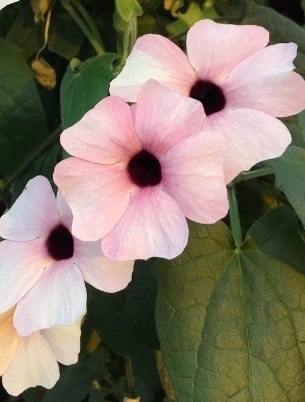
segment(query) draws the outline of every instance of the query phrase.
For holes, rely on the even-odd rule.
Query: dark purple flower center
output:
[[[226,101],[225,97],[221,88],[217,85],[209,81],[202,80],[198,80],[191,88],[189,96],[192,98],[197,100],[201,102],[204,108],[205,112],[207,116],[220,111],[225,107]]]
[[[160,183],[162,178],[162,172],[160,163],[158,159],[152,154],[146,150],[142,150],[132,157],[128,164],[128,167],[127,167],[129,175],[134,184],[140,187],[154,186]]]
[[[56,261],[68,259],[73,256],[74,248],[74,241],[72,236],[69,230],[64,226],[64,225],[60,224],[54,228],[49,235],[46,242],[48,254]]]

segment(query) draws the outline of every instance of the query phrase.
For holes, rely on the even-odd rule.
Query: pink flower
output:
[[[173,258],[180,254],[186,245],[188,237],[188,228],[185,217],[201,223],[212,223],[227,215],[228,203],[223,171],[223,163],[227,145],[226,140],[222,134],[210,131],[201,131],[206,116],[199,102],[172,91],[151,79],[141,90],[136,108],[132,108],[119,98],[110,96],[100,102],[77,123],[63,132],[61,136],[61,143],[68,152],[76,157],[65,159],[55,167],[54,180],[62,192],[73,212],[72,232],[81,239],[94,240],[102,237],[102,251],[108,258],[116,260],[147,258],[154,256]]]
[[[99,242],[83,242],[72,236],[70,231],[72,220],[71,211],[59,191],[56,198],[47,179],[41,175],[29,181],[25,189],[12,207],[0,220],[0,235],[7,240],[0,242],[0,312],[5,312],[17,303],[16,311],[14,315],[14,325],[20,335],[25,336],[37,330],[52,327],[56,325],[69,325],[75,322],[78,317],[83,314],[86,308],[86,291],[84,280],[100,290],[114,292],[125,288],[131,279],[133,267],[133,262],[113,263],[102,255]]]
[[[218,24],[210,20],[198,21],[189,31],[186,39],[187,55],[167,38],[152,34],[145,35],[138,39],[121,73],[110,83],[110,94],[118,96],[129,102],[136,102],[141,88],[147,80],[153,78],[171,89],[198,100],[203,104],[207,117],[204,125],[204,129],[214,129],[226,134],[229,140],[229,150],[225,164],[226,182],[230,182],[239,172],[248,169],[260,161],[280,156],[291,141],[290,134],[284,125],[273,117],[282,117],[298,113],[305,108],[305,83],[301,76],[292,71],[294,67],[292,61],[295,57],[297,48],[294,43],[278,44],[266,47],[269,39],[269,32],[260,26],[242,26]]]
[[[13,317],[15,306],[7,312],[0,314],[0,373],[4,388],[12,395],[18,395],[29,387],[33,387],[40,385],[46,388],[52,388],[59,378],[59,369],[57,361],[65,365],[69,365],[77,362],[80,348],[80,333],[81,317],[74,324],[69,326],[59,326],[35,332],[27,336],[23,337],[19,335],[13,325]]]

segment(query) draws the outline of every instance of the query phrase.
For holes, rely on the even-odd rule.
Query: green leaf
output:
[[[211,225],[190,224],[190,236],[189,243],[184,253],[173,261],[160,261],[155,264],[155,271],[159,284],[156,311],[156,323],[164,361],[173,383],[177,402],[246,402],[250,401],[297,402],[304,400],[305,390],[305,366],[304,362],[305,320],[305,245],[299,235],[296,217],[290,207],[279,207],[269,212],[253,225],[240,250],[234,247],[232,235],[226,226],[221,222]]]
[[[49,50],[69,60],[77,55],[80,49],[84,42],[85,37],[82,31],[78,25],[73,19],[70,15],[60,4],[59,1],[54,7],[52,14],[52,21],[50,26],[48,46]]]
[[[302,222],[302,223],[305,228],[305,154],[305,150],[294,146],[289,146],[281,157],[264,162],[273,169],[275,176],[275,187],[284,193]]]
[[[103,397],[101,393],[101,392],[94,388],[93,388],[90,393],[90,396],[88,402],[101,402],[105,401],[106,402],[106,401]]]
[[[116,293],[110,294],[99,291],[92,287],[89,287],[87,304],[88,308],[87,316],[93,327],[99,334],[104,343],[118,354],[122,356],[130,356],[138,353],[153,343],[157,338],[156,334],[154,316],[154,310],[157,287],[157,283],[151,272],[151,267],[155,259],[151,259],[147,261],[136,261],[132,280],[126,289]]]
[[[96,105],[101,100],[108,95],[109,84],[111,79],[113,78],[112,69],[112,63],[118,56],[114,54],[110,53],[95,57],[89,59],[75,68],[76,59],[73,59],[63,79],[61,87],[61,105],[62,125],[64,129],[74,124],[82,118],[85,113]]]
[[[36,24],[34,20],[34,14],[30,4],[27,4],[22,8],[13,24],[11,29],[8,34],[7,39],[22,48],[24,53],[24,57],[28,59],[34,55],[42,46],[44,42],[43,33],[43,26],[40,24]]]
[[[253,24],[265,27],[270,33],[270,39],[272,43],[289,42],[295,42],[298,46],[298,55],[294,62],[297,68],[303,72],[305,72],[305,33],[304,29],[290,19],[278,13],[271,8],[259,5],[252,1],[248,1],[247,6],[247,14],[243,21],[243,24]]]
[[[48,135],[46,121],[32,73],[25,61],[21,49],[10,42],[0,38],[0,148],[1,152],[0,163],[0,172],[6,175],[10,175],[15,172],[18,168]]]
[[[61,374],[60,378],[53,388],[46,392],[42,402],[81,402],[91,391],[92,383],[96,380],[104,378],[109,375],[108,371],[103,361],[100,357],[98,348],[95,352],[79,362],[66,368]]]
[[[118,13],[125,21],[129,21],[131,20],[133,16],[141,16],[143,12],[142,9],[137,0],[116,0],[116,9]]]
[[[60,148],[60,144],[56,143],[48,149],[40,156],[37,159],[26,172],[14,182],[12,189],[12,203],[17,199],[24,189],[28,181],[38,175],[42,175],[46,177],[52,184],[53,180],[53,174],[55,166],[57,162],[57,157]]]
[[[203,14],[201,9],[198,4],[194,3],[191,3],[185,13],[178,12],[177,14],[178,18],[177,20],[168,24],[167,24],[166,28],[169,34],[172,35],[178,34],[183,31],[191,27],[196,22],[202,19],[203,19]]]

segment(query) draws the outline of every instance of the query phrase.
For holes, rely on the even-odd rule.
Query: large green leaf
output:
[[[157,337],[155,328],[154,309],[157,290],[157,284],[155,279],[151,272],[151,267],[154,261],[154,259],[146,261],[136,261],[132,280],[126,289],[116,293],[112,294],[101,292],[91,287],[89,288],[88,297],[88,317],[93,327],[99,334],[104,343],[121,356],[130,356],[138,353],[155,341]]]
[[[256,24],[265,27],[270,33],[270,39],[272,43],[289,42],[295,42],[298,46],[298,55],[295,61],[295,65],[303,72],[305,72],[305,33],[304,29],[290,19],[278,13],[271,8],[259,5],[252,1],[247,1],[247,14],[243,21],[243,24]]]
[[[287,198],[305,227],[305,149],[293,146],[289,146],[281,157],[271,160],[265,162],[273,169],[275,176],[275,187],[284,193]]]
[[[73,59],[71,65],[68,69],[63,79],[61,89],[61,105],[62,123],[64,129],[74,124],[83,117],[85,113],[96,105],[96,103],[108,95],[109,84],[111,79],[113,78],[111,66],[113,62],[117,57],[117,55],[109,53],[89,59],[78,66],[74,67],[76,62]]]
[[[10,42],[0,38],[0,156],[0,173],[9,175],[13,173],[37,147],[47,136],[47,126],[43,110],[31,70],[27,65],[23,57],[22,50]]]
[[[97,380],[107,377],[109,374],[107,369],[99,353],[99,348],[93,354],[89,355],[85,358],[77,363],[68,367],[62,372],[59,380],[54,387],[46,393],[42,401],[43,402],[80,402],[92,391],[92,383]],[[103,400],[101,396],[101,401]]]
[[[305,246],[299,235],[297,221],[293,212],[289,207],[280,207],[269,212],[252,226],[241,248],[236,250],[230,231],[221,221],[211,226],[190,223],[190,240],[185,252],[173,261],[160,261],[155,263],[155,270],[159,284],[156,311],[156,323],[164,360],[172,380],[178,402],[264,402],[299,402],[305,399],[305,347]]]

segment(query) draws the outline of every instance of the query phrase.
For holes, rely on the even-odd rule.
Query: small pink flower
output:
[[[65,365],[69,365],[77,362],[80,348],[80,332],[81,317],[73,325],[67,326],[58,326],[43,330],[34,332],[28,336],[23,337],[19,335],[13,325],[13,317],[15,306],[7,312],[0,314],[0,374],[2,378],[3,385],[9,394],[16,396],[28,388],[40,385],[48,389],[53,387],[59,378],[59,369],[57,361]]]
[[[61,143],[68,152],[76,157],[65,159],[55,167],[54,180],[62,192],[73,212],[72,232],[81,239],[94,240],[102,238],[102,251],[110,259],[121,260],[142,258],[146,259],[153,256],[173,258],[180,254],[186,245],[188,237],[188,228],[185,217],[201,223],[213,223],[226,215],[228,210],[228,203],[223,170],[224,157],[227,147],[226,138],[220,133],[209,131],[201,131],[205,117],[203,109],[199,102],[172,91],[151,79],[141,90],[136,108],[132,108],[119,98],[110,96],[100,102],[77,123],[63,132],[61,136]]]
[[[17,303],[16,311],[14,315],[14,325],[20,335],[25,336],[37,330],[52,327],[56,325],[69,325],[75,322],[77,318],[83,314],[86,308],[86,291],[84,280],[99,289],[108,292],[114,292],[125,288],[131,279],[133,268],[133,262],[112,262],[102,255],[99,242],[83,242],[72,236],[70,231],[72,220],[71,210],[59,191],[56,198],[47,179],[40,175],[29,181],[25,189],[12,207],[0,220],[0,236],[8,240],[0,241],[0,312],[5,312]]]
[[[225,133],[229,140],[229,150],[225,164],[226,183],[230,182],[240,172],[248,169],[260,161],[280,156],[291,141],[290,133],[283,124],[273,117],[282,117],[295,114],[305,109],[305,83],[301,76],[291,70],[295,69],[292,62],[296,55],[297,46],[293,43],[279,44],[266,47],[269,39],[269,32],[260,26],[243,26],[219,24],[209,20],[198,21],[189,31],[186,40],[187,55],[167,38],[152,34],[145,35],[138,39],[122,71],[110,84],[110,94],[118,96],[129,102],[136,102],[141,88],[146,81],[152,78],[172,89],[201,102],[207,115],[203,128],[216,130]]]

